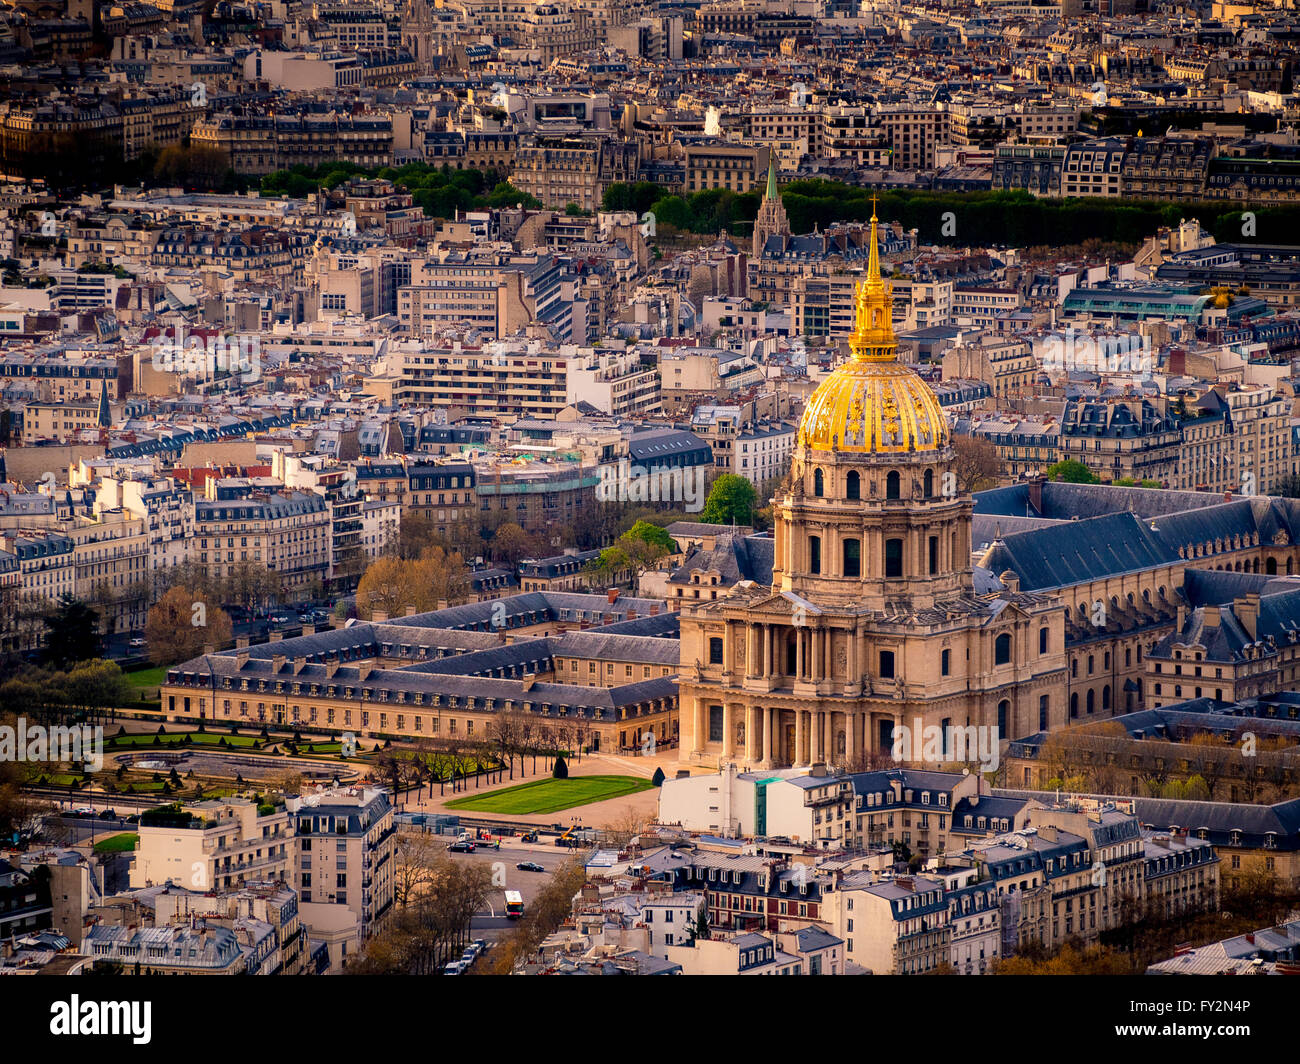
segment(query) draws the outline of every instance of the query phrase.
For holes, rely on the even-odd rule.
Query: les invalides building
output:
[[[1008,590],[981,593],[971,563],[971,497],[957,491],[949,426],[936,395],[913,370],[897,362],[889,286],[882,280],[874,214],[867,279],[859,285],[850,358],[818,387],[802,416],[790,476],[775,500],[774,558],[770,588],[746,580],[715,600],[684,605],[681,618],[680,767],[701,773],[734,762],[741,770],[817,764],[860,770],[894,756],[895,729],[904,724],[910,731],[908,765],[953,766],[954,749],[924,748],[915,730],[994,728],[1002,741],[1065,724],[1064,610],[1056,597]]]

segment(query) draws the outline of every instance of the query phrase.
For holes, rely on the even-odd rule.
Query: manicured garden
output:
[[[633,777],[606,775],[594,775],[560,779],[543,779],[487,793],[456,799],[447,803],[449,809],[509,815],[525,815],[548,814],[575,807],[622,797],[653,788],[652,780]]]

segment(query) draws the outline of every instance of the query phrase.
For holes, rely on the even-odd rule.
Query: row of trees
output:
[[[1136,246],[1159,227],[1176,227],[1182,218],[1195,217],[1222,242],[1242,239],[1242,206],[1226,202],[1146,201],[1035,197],[1023,190],[962,192],[878,189],[823,179],[800,179],[782,186],[780,194],[794,232],[805,232],[841,221],[867,221],[873,213],[872,195],[879,196],[878,216],[918,230],[922,242],[979,246],[1059,247],[1095,241],[1101,232],[1117,245]],[[606,209],[654,213],[657,226],[697,233],[749,232],[762,200],[758,192],[735,193],[712,189],[687,196],[664,196],[662,189],[645,182],[610,185],[602,201]],[[1255,207],[1257,231],[1269,233],[1272,242],[1300,243],[1300,209],[1291,206]]]
[[[1121,724],[1111,721],[1051,734],[1044,742],[1037,757],[1044,770],[1043,789],[1105,794],[1138,793],[1152,797],[1209,801],[1277,802],[1300,796],[1300,767],[1296,763],[1293,747],[1274,737],[1246,737],[1252,726],[1248,720],[1232,723],[1230,740],[1205,732],[1192,734],[1181,742],[1131,739]]]
[[[43,725],[65,723],[74,719],[92,721],[112,718],[114,709],[133,698],[131,688],[117,663],[101,659],[82,660],[66,669],[53,669],[34,666],[23,670],[0,684],[0,704],[6,712]]]
[[[495,170],[455,169],[414,162],[397,167],[366,168],[346,161],[334,160],[314,167],[301,165],[264,176],[260,186],[262,195],[303,198],[324,188],[333,190],[355,176],[386,179],[410,193],[415,204],[421,207],[427,217],[451,218],[459,211],[511,208],[518,204],[531,209],[542,208],[541,202],[511,185]]]

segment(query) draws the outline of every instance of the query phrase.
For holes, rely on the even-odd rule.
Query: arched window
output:
[[[1105,685],[1102,690],[1101,707],[1103,711],[1108,711],[1111,707],[1111,690],[1109,685]]]
[[[901,578],[903,574],[903,540],[899,538],[892,538],[885,541],[884,566],[886,578]]]
[[[888,473],[886,481],[886,498],[890,500],[896,500],[900,498],[901,492],[901,478],[899,472],[895,470]]]
[[[924,494],[927,499],[933,497],[934,475],[933,470],[927,469],[924,474]]]
[[[846,498],[856,500],[861,498],[861,485],[860,474],[856,471],[850,471],[847,476]]]
[[[1089,689],[1086,694],[1086,713],[1090,715],[1094,713],[1095,707],[1095,699],[1093,690]]]
[[[1077,692],[1071,694],[1070,701],[1070,714],[1071,718],[1078,718],[1078,696]]]
[[[1001,665],[1010,663],[1011,657],[1011,637],[1009,633],[1004,633],[997,636],[995,643],[995,664]]]
[[[822,470],[819,468],[814,471],[814,495],[821,498],[824,494],[824,475]]]
[[[843,543],[843,575],[847,577],[859,577],[861,573],[860,540],[856,539],[846,539]]]
[[[1277,569],[1277,565],[1276,558],[1271,557],[1266,560],[1265,567],[1265,573],[1268,575],[1276,575]]]
[[[821,540],[819,536],[813,535],[809,537],[809,569],[810,573],[817,574],[821,574]]]
[[[999,738],[1008,734],[1007,728],[1010,709],[1010,701],[1005,699],[999,702],[997,710],[998,718],[997,724]]]

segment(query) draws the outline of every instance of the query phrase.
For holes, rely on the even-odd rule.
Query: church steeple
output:
[[[760,257],[769,238],[774,235],[790,235],[788,216],[781,201],[777,184],[775,151],[769,148],[769,163],[766,190],[754,224],[753,237],[753,257]]]

